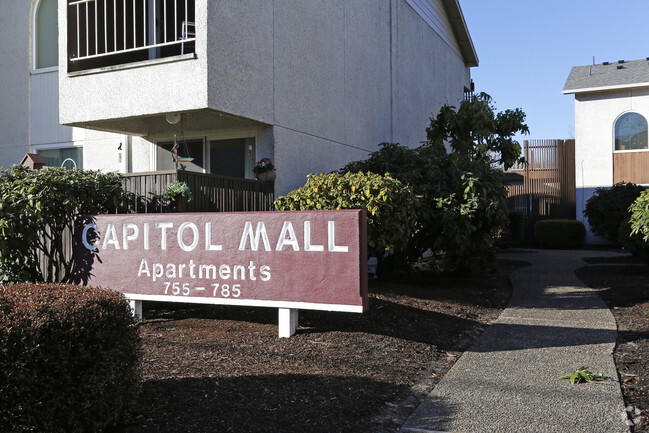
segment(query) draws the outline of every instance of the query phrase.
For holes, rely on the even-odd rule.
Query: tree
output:
[[[33,171],[20,166],[14,166],[0,172],[0,282],[72,282],[74,257],[66,249],[66,245],[70,245],[73,231],[74,216],[81,214],[101,214],[114,210],[121,204],[123,193],[121,179],[118,173],[102,173],[98,171],[68,170],[61,168],[49,168]]]
[[[524,124],[525,114],[519,109],[495,113],[489,94],[480,93],[470,101],[463,101],[458,108],[445,104],[426,130],[428,140],[420,147],[413,149],[393,143],[385,143],[365,161],[357,161],[347,165],[341,171],[368,171],[380,174],[388,173],[411,187],[418,199],[417,230],[410,240],[407,252],[400,257],[392,258],[402,266],[410,266],[427,251],[443,260],[445,271],[456,272],[482,265],[495,254],[495,240],[507,223],[508,215],[506,192],[500,167],[509,168],[515,163],[522,161],[520,144],[513,138],[517,132],[528,133],[528,127]]]

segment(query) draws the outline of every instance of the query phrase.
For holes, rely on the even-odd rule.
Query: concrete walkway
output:
[[[503,258],[522,260],[533,264],[513,272],[510,277],[514,290],[510,303],[495,323],[488,327],[477,344],[466,351],[425,400],[405,422],[400,432],[490,432],[562,432],[615,433],[630,432],[623,418],[624,406],[612,355],[616,339],[616,323],[611,313],[598,295],[586,287],[575,277],[574,270],[585,265],[581,257],[614,256],[615,252],[589,251],[521,250],[515,254],[502,254]],[[559,380],[560,376],[574,371],[583,365],[591,365],[591,370],[612,378],[609,382],[572,385],[568,380]]]

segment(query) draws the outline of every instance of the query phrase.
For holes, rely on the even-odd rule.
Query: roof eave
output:
[[[570,94],[585,93],[606,91],[613,90],[633,88],[644,87],[649,87],[649,81],[644,83],[632,83],[621,85],[616,85],[585,88],[569,89],[565,89],[561,92],[564,94]]]
[[[467,67],[477,67],[479,64],[479,60],[462,11],[458,0],[442,0],[452,28],[453,33],[458,43],[464,62]]]

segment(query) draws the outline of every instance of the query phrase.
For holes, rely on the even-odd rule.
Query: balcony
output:
[[[265,2],[252,9],[247,2],[217,2],[210,0],[66,0],[67,7],[59,10],[59,44],[61,63],[59,77],[59,122],[64,125],[157,139],[188,131],[195,135],[204,136],[220,130],[258,127],[271,124],[273,120],[273,33],[272,2]],[[182,122],[171,126],[166,115],[182,113]]]
[[[68,4],[67,17],[67,44],[68,72],[74,72],[194,53],[196,36],[195,11],[194,0],[70,0]]]

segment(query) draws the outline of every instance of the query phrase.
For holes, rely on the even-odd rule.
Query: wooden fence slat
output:
[[[193,199],[187,203],[187,212],[225,212],[248,211],[268,211],[273,210],[274,195],[274,183],[245,179],[237,179],[207,174],[184,171],[168,171],[127,174],[122,175],[124,188],[127,192],[132,194],[133,198],[129,204],[129,211],[137,213],[158,213],[171,211],[170,205],[164,203],[161,196],[167,184],[176,181],[185,181],[192,192]]]
[[[523,177],[523,185],[508,185],[508,198],[510,205],[510,209],[523,212],[525,221],[524,245],[529,246],[534,245],[533,229],[536,222],[542,219],[553,219],[557,218],[574,219],[576,215],[575,206],[576,193],[575,188],[575,173],[574,140],[525,140],[523,154],[527,162],[521,173]]]

